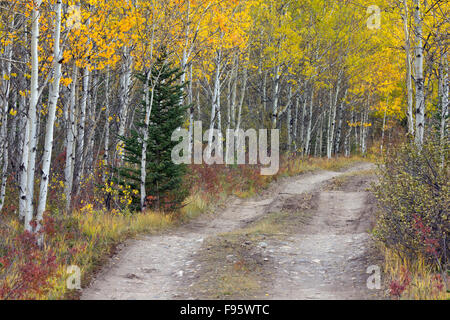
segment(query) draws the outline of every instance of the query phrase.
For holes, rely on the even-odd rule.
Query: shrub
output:
[[[419,148],[411,144],[404,144],[391,154],[386,156],[384,164],[380,166],[379,183],[373,187],[378,201],[380,210],[374,234],[386,247],[396,252],[399,256],[413,261],[420,256],[443,272],[447,269],[449,252],[449,231],[448,210],[450,202],[449,192],[448,147],[440,145],[428,140],[423,147]],[[444,162],[442,150],[446,151]]]

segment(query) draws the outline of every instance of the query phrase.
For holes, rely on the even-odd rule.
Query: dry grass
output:
[[[418,257],[413,261],[402,258],[395,252],[386,248],[383,248],[385,260],[385,273],[390,275],[389,283],[391,294],[394,298],[405,300],[450,300],[450,292],[446,290],[446,285],[443,277],[449,275],[442,275],[433,270],[429,263],[422,257]]]

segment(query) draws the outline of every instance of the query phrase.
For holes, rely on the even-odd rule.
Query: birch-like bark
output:
[[[307,157],[310,153],[311,132],[312,128],[312,118],[313,110],[314,90],[314,86],[312,83],[311,88],[311,92],[310,103],[309,114],[307,130],[306,136],[305,149],[305,154]]]
[[[84,152],[85,168],[86,176],[91,176],[94,172],[94,155],[95,137],[95,133],[98,123],[96,113],[98,90],[98,74],[93,72],[92,79],[92,84],[90,85],[91,91],[88,102],[89,118],[89,133],[87,139],[87,147]]]
[[[385,133],[386,122],[387,114],[387,109],[389,101],[389,97],[387,97],[386,101],[386,105],[384,109],[383,123],[382,128],[382,133],[380,149],[381,154],[383,154],[384,143]]]
[[[24,128],[20,138],[21,144],[20,143],[21,148],[18,150],[22,150],[20,166],[19,167],[19,216],[21,219],[25,219],[26,211],[27,188],[28,166],[28,160],[29,154],[28,149],[30,137],[30,123],[28,120],[28,114],[26,111],[26,98],[22,95],[21,104],[21,128]],[[25,78],[23,82],[26,82]]]
[[[440,137],[442,158],[441,161],[442,162],[441,166],[444,167],[446,150],[445,147],[445,143],[447,139],[446,137],[448,133],[448,125],[447,121],[448,117],[448,100],[449,94],[448,71],[448,64],[447,53],[445,52],[441,57],[441,61],[439,69],[440,85],[440,102],[441,106]]]
[[[4,55],[8,61],[2,61],[2,79],[0,79],[1,89],[3,89],[3,92],[1,92],[1,107],[4,109],[0,109],[1,118],[0,141],[0,163],[2,166],[1,182],[0,195],[0,212],[2,209],[4,204],[6,193],[7,173],[9,158],[8,156],[9,152],[9,140],[7,135],[9,106],[9,100],[11,84],[10,78],[11,76],[11,71],[12,49],[12,45],[10,44],[5,47]]]
[[[425,124],[425,103],[424,86],[423,65],[424,61],[423,50],[423,28],[422,26],[423,22],[421,14],[420,0],[415,0],[414,3],[415,36],[416,39],[415,44],[415,88],[416,104],[415,108],[416,130],[415,143],[420,147],[423,143]]]
[[[338,118],[338,124],[337,129],[335,142],[334,149],[335,154],[336,154],[340,153],[341,145],[342,130],[343,118],[344,114],[343,109],[344,101],[341,101],[340,105],[339,103]]]
[[[193,101],[193,76],[192,63],[189,68],[190,72],[189,82],[188,93],[189,115],[189,152],[193,152],[193,145],[194,141],[193,139],[194,119],[194,110],[195,112]]]
[[[221,85],[220,83],[220,79],[221,67],[220,69],[222,52],[220,48],[217,52],[216,61],[216,69],[214,81],[214,87],[212,101],[211,114],[210,125],[209,127],[210,131],[208,139],[208,147],[212,149],[213,131],[216,120],[218,117],[220,106],[220,89]]]
[[[140,176],[140,197],[141,210],[145,212],[147,202],[146,201],[146,171],[147,160],[148,136],[148,128],[150,124],[150,118],[154,97],[154,93],[155,83],[152,86],[151,94],[149,85],[151,74],[151,70],[147,74],[145,84],[144,82],[145,106],[146,107],[145,114],[145,127],[143,128],[143,132],[142,151],[141,155]],[[154,79],[154,82],[159,81],[156,79]]]
[[[202,116],[200,100],[200,91],[198,88],[197,93],[196,103],[197,107],[197,117],[200,121],[202,117]]]
[[[331,159],[334,140],[334,136],[336,124],[336,123],[337,101],[340,90],[340,79],[339,77],[337,84],[335,96],[333,101],[332,90],[331,88],[330,91],[330,101],[331,105],[330,108],[328,124],[327,145],[327,159]]]
[[[299,109],[299,98],[298,96],[295,100],[295,109],[293,126],[293,130],[294,148],[294,152],[297,152],[298,146],[298,127]]]
[[[359,146],[359,150],[363,153],[362,151],[363,141],[364,125],[365,117],[365,112],[363,108],[363,111],[360,112],[360,123],[361,125],[359,127],[360,132],[359,133],[359,143],[358,141]]]
[[[227,129],[230,129],[231,127],[231,104],[232,88],[231,90],[233,79],[233,67],[228,77],[227,86],[227,100],[226,98],[227,104]]]
[[[8,174],[8,165],[9,147],[9,143],[7,140],[3,156],[2,175],[1,183],[0,196],[0,212],[3,208],[6,194],[6,189]]]
[[[344,140],[344,147],[345,157],[349,157],[350,155],[350,139],[353,127],[350,126],[347,131],[347,133]]]
[[[361,134],[360,132],[361,138],[361,149],[362,155],[366,155],[367,151],[367,144],[368,128],[369,122],[368,124],[368,119],[370,103],[370,96],[368,96],[366,107],[363,111],[361,117],[362,117],[361,126]]]
[[[358,153],[359,148],[358,127],[360,127],[357,123],[357,116],[355,112],[353,110],[352,112],[352,121],[355,126],[354,129],[354,143],[355,149]]]
[[[131,86],[131,77],[133,61],[130,51],[129,47],[124,47],[124,62],[122,65],[122,73],[120,79],[120,85],[121,89],[119,98],[120,106],[120,112],[119,121],[120,119],[118,134],[120,136],[124,136],[125,134],[126,125],[128,121],[129,106],[130,98],[129,98]],[[119,140],[117,147],[119,161],[122,162],[124,154],[123,153],[123,141]]]
[[[145,211],[147,203],[146,198],[147,197],[146,192],[147,158],[147,154],[149,134],[148,130],[150,123],[150,119],[154,98],[154,94],[155,88],[159,80],[159,73],[156,78],[152,78],[152,64],[147,72],[144,87],[145,114],[145,118],[144,122],[145,126],[142,128],[142,149],[141,153],[140,176],[140,199],[141,211]],[[153,64],[154,37],[155,33],[154,25],[153,23],[150,47],[150,60]],[[184,85],[185,79],[185,64],[187,60],[186,51],[186,47],[183,56],[183,72],[181,81],[181,85]],[[150,81],[152,80],[151,93],[150,90]],[[184,102],[183,97],[180,101],[180,104]],[[158,208],[159,206],[159,198],[158,200]]]
[[[52,155],[54,126],[55,120],[57,103],[59,98],[60,82],[61,79],[62,55],[60,48],[61,22],[62,0],[57,0],[55,7],[56,18],[55,22],[53,56],[54,65],[53,68],[53,80],[50,87],[47,121],[43,155],[39,197],[37,211],[37,221],[36,232],[39,232],[40,226],[47,203],[48,183],[50,172],[50,167]]]
[[[323,147],[323,133],[325,118],[325,114],[322,114],[320,117],[321,121],[320,119],[319,137],[319,141],[318,146],[319,144],[318,153],[316,151],[316,156],[322,157]]]
[[[354,136],[355,142],[353,143],[357,144],[357,133],[356,120],[355,111],[353,108],[351,114],[351,119],[352,125],[348,133],[350,135],[348,139],[348,148],[347,157],[350,156],[352,147],[353,145],[351,139],[351,135],[353,128],[355,132]]]
[[[73,182],[74,166],[76,158],[75,150],[76,152],[75,138],[77,129],[75,119],[76,91],[76,87],[78,75],[78,68],[74,62],[71,76],[72,80],[70,91],[70,98],[68,110],[68,117],[66,143],[67,146],[66,151],[66,157],[64,174],[65,176],[65,186],[64,191],[66,199],[66,212],[69,212],[71,205]]]
[[[241,127],[242,115],[242,109],[244,101],[246,95],[248,78],[248,71],[247,66],[245,69],[244,67],[244,72],[243,76],[241,92],[240,99],[238,106],[237,122],[236,129],[238,133],[238,129],[239,131]]]
[[[80,105],[79,114],[77,134],[77,149],[76,156],[77,164],[77,169],[75,181],[75,186],[76,194],[78,194],[80,188],[79,187],[82,178],[84,174],[84,162],[85,136],[86,116],[87,106],[89,91],[90,75],[90,71],[88,65],[84,69],[82,83],[82,96]]]
[[[364,138],[363,143],[364,141],[363,150],[363,154],[366,155],[367,153],[367,140],[369,136],[369,132],[371,128],[371,124],[369,121],[369,109],[366,110],[365,122],[366,124],[364,134]]]
[[[33,217],[33,203],[32,205],[34,186],[35,162],[36,155],[37,133],[37,117],[36,112],[39,96],[39,53],[38,49],[39,37],[39,29],[40,7],[42,0],[36,0],[32,9],[31,46],[31,76],[30,97],[30,101],[27,120],[27,127],[29,131],[27,145],[27,154],[26,158],[27,166],[25,169],[27,174],[26,181],[26,190],[23,195],[25,198],[25,230],[29,232],[33,232],[33,228],[31,224]]]
[[[262,84],[262,92],[263,108],[266,113],[267,111],[267,100],[268,102],[267,95],[267,70],[264,74],[263,80],[261,86]]]
[[[106,176],[105,172],[109,165],[109,154],[110,132],[110,122],[109,120],[110,114],[110,69],[108,66],[105,83],[105,130],[104,149],[103,164],[105,169],[102,174],[102,180],[104,184],[106,181]]]
[[[195,41],[190,42],[191,26],[191,0],[187,0],[187,4],[185,24],[186,29],[185,32],[185,42],[183,50],[181,65],[181,71],[183,72],[181,76],[180,83],[183,85],[186,81],[186,69],[188,65],[188,62],[194,48]],[[195,33],[198,33],[200,26],[198,23],[196,28]],[[191,76],[190,79],[192,79],[192,64],[190,64],[190,72]],[[181,100],[180,105],[184,105],[184,94]],[[154,29],[152,33],[152,46],[154,39]],[[184,86],[182,89],[184,93]],[[190,117],[192,113],[190,111]],[[151,50],[153,51],[153,46]],[[196,39],[196,36],[193,38]],[[154,28],[154,24],[153,27]]]
[[[347,97],[348,89],[346,89],[346,90],[340,104],[339,103],[338,118],[339,118],[335,141],[334,146],[334,150],[335,154],[339,153],[340,151],[341,146],[342,128],[344,113],[344,105],[346,97]]]
[[[447,123],[448,114],[449,96],[449,90],[448,71],[448,67],[447,65],[444,69],[443,83],[443,87],[441,103],[441,121],[440,130],[441,140],[445,142],[445,137],[448,130],[447,129],[448,124]],[[445,63],[448,63],[447,58],[447,54],[445,54],[444,59]]]
[[[408,133],[411,137],[414,136],[414,130],[413,107],[413,94],[412,81],[411,58],[411,47],[410,34],[408,24],[409,17],[407,0],[403,0],[403,25],[405,37],[405,43],[406,65],[406,75],[407,97],[407,112],[406,112],[408,124]]]
[[[236,127],[236,113],[237,93],[238,74],[239,62],[237,55],[234,60],[232,72],[232,76],[233,82],[231,88],[231,97],[230,101],[231,105],[230,104],[231,120],[231,128],[235,129]]]
[[[273,95],[272,116],[272,129],[276,129],[277,125],[278,117],[278,110],[279,94],[280,74],[280,65],[276,66],[274,72],[275,72],[274,79]]]
[[[288,150],[289,152],[292,151],[292,110],[290,101],[287,107],[287,114],[286,121],[287,119],[286,127],[288,139]],[[292,93],[292,88],[289,88],[290,92],[290,96]]]
[[[303,157],[305,154],[305,130],[306,124],[305,126],[306,114],[307,103],[306,94],[306,86],[304,96],[302,103],[302,109],[300,125],[300,130],[299,128],[300,134],[300,142],[301,150]]]
[[[217,130],[218,128],[220,135],[222,131],[222,121],[221,104],[221,98],[220,100],[221,94],[220,87],[219,85],[219,89],[217,103]]]

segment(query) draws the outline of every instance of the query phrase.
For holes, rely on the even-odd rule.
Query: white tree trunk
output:
[[[293,127],[293,132],[294,148],[294,152],[297,152],[298,146],[298,127],[299,109],[299,98],[297,97],[295,101],[295,109]]]
[[[36,112],[39,96],[39,61],[38,57],[39,53],[38,49],[39,37],[39,24],[40,12],[39,10],[42,0],[38,0],[34,4],[32,11],[31,22],[32,20],[31,39],[31,77],[30,98],[30,102],[27,120],[27,126],[29,130],[28,148],[27,165],[26,170],[27,174],[26,181],[25,204],[25,230],[33,233],[33,228],[31,224],[33,217],[33,203],[32,205],[34,186],[35,160],[36,156],[37,132],[37,117]]]
[[[309,114],[307,130],[306,135],[305,150],[305,154],[307,157],[310,153],[311,132],[312,128],[312,118],[313,110],[314,90],[314,86],[312,83],[311,88],[311,92],[310,103]]]
[[[237,55],[234,60],[233,67],[232,75],[233,83],[231,89],[230,109],[231,115],[231,128],[235,129],[236,127],[236,113],[237,93],[238,74],[239,62]]]
[[[78,68],[74,62],[72,73],[72,81],[70,89],[70,98],[68,112],[68,117],[66,143],[67,146],[66,151],[66,158],[64,174],[65,174],[65,187],[64,191],[66,199],[66,212],[69,212],[71,205],[73,182],[74,166],[76,158],[75,152],[76,148],[75,142],[76,131],[77,129],[75,119],[76,91],[76,87],[78,75]]]
[[[342,101],[339,105],[338,118],[339,118],[336,135],[336,139],[334,147],[334,150],[335,154],[341,153],[340,152],[341,144],[342,130],[343,118],[344,114],[343,109],[344,101]]]
[[[194,110],[195,112],[193,101],[193,78],[192,63],[190,66],[189,90],[188,94],[189,114],[189,148],[190,152],[193,152],[193,145],[194,141],[193,137],[194,121]]]
[[[220,69],[221,61],[221,57],[222,53],[221,50],[218,50],[216,60],[216,69],[214,81],[214,89],[212,99],[211,115],[210,124],[210,131],[208,139],[208,145],[211,149],[213,137],[213,130],[215,126],[216,118],[218,118],[219,111],[220,107],[220,90],[221,86],[220,79],[221,67]]]
[[[237,122],[236,129],[237,130],[236,132],[241,129],[242,115],[242,109],[246,93],[247,88],[248,76],[248,70],[246,67],[244,70],[243,80],[242,83],[241,94],[239,103],[238,108]]]
[[[327,159],[331,159],[334,140],[334,136],[336,124],[336,122],[337,102],[340,90],[340,79],[339,77],[337,84],[334,100],[333,99],[332,93],[332,89],[330,89],[330,109],[328,125],[327,144]]]
[[[84,152],[85,166],[84,165],[86,176],[88,177],[94,175],[94,156],[95,136],[95,132],[98,124],[96,112],[98,91],[98,73],[93,73],[91,78],[93,83],[89,87],[94,89],[89,96],[88,103],[89,117],[89,133],[87,139],[87,147]]]
[[[415,77],[416,99],[416,110],[415,114],[416,122],[416,133],[415,140],[416,144],[420,146],[423,144],[425,123],[425,102],[424,87],[423,64],[424,60],[423,51],[423,35],[422,26],[423,22],[421,14],[420,0],[415,0],[414,3],[415,36],[416,37],[415,58]]]
[[[86,114],[88,98],[89,90],[90,75],[90,71],[88,65],[84,69],[82,82],[83,86],[82,89],[83,89],[81,102],[80,106],[78,123],[77,136],[77,146],[76,159],[78,164],[76,176],[75,181],[75,186],[76,194],[78,194],[80,188],[79,187],[82,178],[84,174],[84,162],[85,136]]]
[[[299,132],[300,130],[300,136],[299,140],[300,140],[301,151],[303,156],[305,155],[305,130],[306,110],[307,104],[306,89],[306,85],[305,87],[305,91],[303,100],[302,105],[302,112],[301,116],[300,127]]]
[[[28,164],[28,160],[29,154],[28,149],[30,137],[30,124],[26,110],[26,104],[25,97],[22,96],[22,107],[21,120],[23,131],[21,138],[21,146],[20,150],[22,150],[21,161],[19,168],[19,217],[25,219],[27,202],[27,190]]]
[[[382,128],[382,133],[380,149],[381,154],[383,154],[384,143],[385,133],[386,121],[387,115],[387,111],[389,100],[389,98],[387,98],[386,101],[386,105],[384,109],[383,123]]]
[[[325,113],[320,116],[320,126],[318,135],[318,137],[319,135],[318,152],[316,152],[316,156],[322,157],[323,149],[323,136],[325,117],[326,114]],[[317,146],[317,143],[316,144]]]
[[[346,135],[344,141],[344,147],[345,157],[349,157],[350,155],[350,139],[353,127],[349,127]]]
[[[47,122],[44,146],[42,162],[42,166],[39,197],[37,211],[37,223],[36,232],[39,231],[44,212],[46,208],[48,187],[48,183],[50,176],[50,167],[52,155],[54,126],[55,120],[57,103],[59,98],[60,82],[61,78],[62,56],[60,49],[61,22],[62,0],[57,0],[55,7],[56,19],[55,21],[53,57],[54,64],[53,69],[53,80],[50,87]]]
[[[293,134],[292,125],[292,112],[291,103],[289,103],[289,106],[288,104],[286,112],[287,110],[286,122],[287,120],[286,126],[288,142],[288,150],[289,152],[292,151],[292,132]]]
[[[279,94],[280,74],[280,66],[276,66],[275,70],[274,81],[273,96],[272,117],[272,129],[276,129],[277,125],[278,115],[278,110]]]
[[[128,47],[125,47],[124,52],[124,58],[125,60],[122,66],[122,73],[120,78],[120,82],[121,90],[119,98],[120,104],[120,119],[118,135],[123,137],[125,134],[126,125],[128,121],[129,105],[130,101],[131,79],[132,68],[133,64],[133,60]],[[118,157],[121,163],[123,159],[123,143],[120,139],[116,150],[120,153]]]
[[[106,181],[106,175],[105,173],[109,164],[109,154],[110,132],[110,125],[109,121],[110,113],[110,78],[110,69],[108,68],[106,77],[105,86],[105,130],[104,151],[104,155],[103,159],[104,163],[104,169],[102,175],[102,180],[104,184]]]
[[[151,74],[150,70],[147,75],[146,80],[144,86],[144,100],[146,104],[145,121],[145,126],[142,131],[143,131],[142,151],[141,155],[140,176],[140,198],[141,210],[145,212],[146,206],[146,173],[147,156],[148,140],[148,128],[150,124],[150,119],[154,97],[154,90],[156,83],[152,85],[151,95],[149,85]]]
[[[412,81],[411,58],[411,48],[410,35],[408,25],[408,21],[409,17],[408,12],[408,7],[407,0],[403,0],[403,7],[404,11],[403,16],[403,23],[405,38],[405,43],[406,65],[406,75],[407,97],[407,112],[406,112],[408,124],[408,133],[411,137],[414,136],[414,130],[413,107],[413,94]]]
[[[441,111],[440,134],[441,145],[442,159],[442,167],[444,166],[445,160],[445,155],[447,150],[445,148],[445,143],[447,139],[446,137],[448,133],[448,125],[447,121],[448,115],[448,103],[449,93],[448,70],[448,64],[447,53],[445,52],[441,57],[440,70],[439,75],[440,73],[440,97]]]
[[[2,79],[0,79],[0,83],[1,85],[0,90],[2,90],[0,103],[1,102],[0,117],[1,121],[0,138],[0,163],[2,166],[1,182],[0,195],[0,212],[2,209],[4,204],[6,193],[7,172],[9,159],[8,156],[9,140],[7,135],[9,106],[9,100],[11,84],[10,78],[11,76],[11,72],[12,48],[12,44],[6,46],[4,53],[4,55],[7,60],[2,62],[1,66],[2,68]]]

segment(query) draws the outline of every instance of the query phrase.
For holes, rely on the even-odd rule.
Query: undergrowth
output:
[[[448,165],[448,147],[429,141],[419,148],[412,144],[406,143],[393,152],[387,155],[379,171],[379,182],[373,189],[378,200],[379,210],[374,236],[381,244],[384,252],[387,272],[390,276],[390,293],[394,298],[405,299],[449,299],[448,289],[450,245],[449,239],[450,233],[450,226],[448,218],[450,203],[449,189],[450,183]]]

